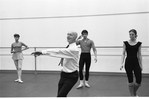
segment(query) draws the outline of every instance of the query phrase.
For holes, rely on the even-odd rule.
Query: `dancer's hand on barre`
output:
[[[42,52],[38,51],[34,52],[30,54],[36,56],[42,55]]]

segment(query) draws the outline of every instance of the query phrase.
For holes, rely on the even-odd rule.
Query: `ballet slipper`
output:
[[[81,84],[76,88],[78,89],[83,88],[83,84]]]
[[[15,82],[18,82],[19,80],[20,79],[16,79]]]
[[[23,81],[22,80],[18,80],[19,83],[23,83]]]
[[[85,87],[90,88],[90,84],[89,86],[88,81],[85,81]]]

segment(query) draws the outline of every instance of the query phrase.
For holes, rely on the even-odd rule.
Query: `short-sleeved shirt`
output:
[[[91,48],[93,43],[93,41],[89,39],[85,40],[87,41],[79,40],[77,43],[77,45],[80,45],[81,49],[81,53],[90,53]]]

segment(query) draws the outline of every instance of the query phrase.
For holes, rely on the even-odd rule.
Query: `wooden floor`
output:
[[[56,97],[57,93],[57,86],[59,79],[59,73],[40,73],[36,74],[32,73],[23,73],[22,78],[24,82],[23,84],[18,83],[14,81],[17,77],[16,73],[12,73],[6,72],[8,73],[0,73],[0,97]],[[68,95],[68,97],[128,97],[129,95],[129,93],[127,85],[127,80],[126,76],[118,75],[95,75],[91,74],[90,76],[89,83],[91,86],[91,88],[87,88],[77,89],[76,88],[79,83],[79,80],[77,83],[73,88]],[[143,97],[149,97],[149,78],[148,76],[144,76],[142,80],[142,85],[138,91],[138,96]]]

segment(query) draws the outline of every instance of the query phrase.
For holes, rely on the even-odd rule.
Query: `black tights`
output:
[[[134,74],[136,79],[136,83],[139,84],[141,84],[142,79],[142,75],[141,68],[139,66],[133,67],[129,65],[130,66],[125,66],[126,74],[127,72],[128,81],[129,83],[133,83],[133,72]]]
[[[85,63],[86,67],[85,70],[86,68],[85,75],[85,80],[88,81],[89,77],[89,71],[91,63],[91,54],[89,53],[81,53],[79,64],[79,72],[80,80],[83,80],[83,71],[84,65]]]

